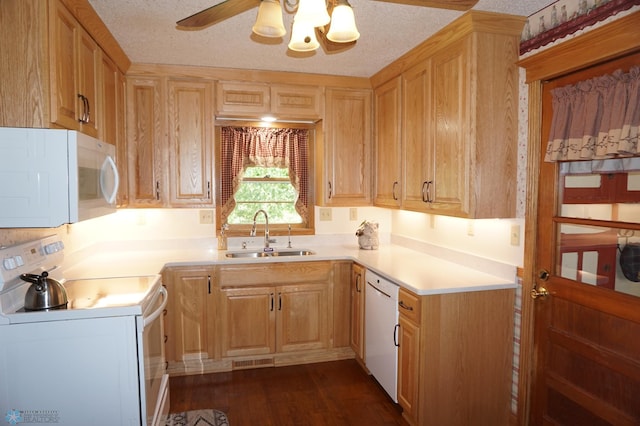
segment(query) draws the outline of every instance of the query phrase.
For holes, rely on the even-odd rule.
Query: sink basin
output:
[[[274,250],[273,252],[255,251],[248,251],[228,252],[224,255],[229,258],[259,258],[270,257],[293,256],[304,256],[313,255],[316,253],[310,250],[302,249],[287,249],[283,250]]]

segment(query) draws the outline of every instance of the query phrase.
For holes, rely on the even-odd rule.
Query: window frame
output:
[[[229,126],[234,127],[290,128],[309,130],[308,165],[308,180],[309,184],[308,193],[309,204],[308,209],[308,223],[291,223],[291,235],[315,235],[315,177],[316,173],[315,154],[316,128],[315,123],[302,123],[280,122],[269,123],[254,121],[228,120],[216,120],[215,125],[214,142],[215,154],[214,167],[215,171],[216,191],[215,198],[216,202],[215,211],[216,219],[215,232],[219,237],[221,229],[221,202],[220,197],[222,184],[220,167],[221,163],[221,127]],[[252,225],[248,224],[229,224],[226,233],[227,237],[236,237],[249,236]],[[289,224],[273,224],[269,223],[269,231],[271,236],[289,235]],[[257,235],[264,231],[264,217],[259,217],[257,221]]]

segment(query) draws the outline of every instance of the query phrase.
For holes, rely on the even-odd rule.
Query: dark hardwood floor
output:
[[[307,426],[362,425],[408,425],[402,418],[400,409],[371,376],[367,375],[354,359],[322,363],[235,371],[231,372],[175,377],[170,378],[171,412],[213,408],[226,412],[231,426],[270,426],[303,425]]]

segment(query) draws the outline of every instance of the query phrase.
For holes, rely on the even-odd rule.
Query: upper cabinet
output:
[[[132,207],[161,207],[166,201],[167,183],[165,154],[167,153],[164,111],[164,104],[165,98],[163,80],[159,78],[143,78],[127,77],[127,152],[129,184],[128,186],[129,202]]]
[[[132,207],[214,207],[213,183],[213,82],[202,79],[170,79],[163,77],[149,77],[127,76],[127,141],[129,184],[129,202]]]
[[[291,119],[308,119],[314,122],[322,117],[322,99],[323,95],[321,87],[315,86],[306,86],[253,83],[221,81],[217,85],[217,113],[222,116],[259,118],[259,115],[270,114],[282,120]]]
[[[401,207],[410,210],[469,218],[515,217],[517,150],[517,116],[518,84],[517,51],[523,18],[492,13],[470,11],[373,78],[377,93],[395,79],[399,68],[402,81],[401,117],[402,173]],[[388,155],[384,147],[377,143],[378,157]],[[379,160],[376,172],[378,176],[384,173]],[[375,205],[386,206],[385,201],[376,198]],[[395,118],[383,117],[385,121],[392,122]],[[378,118],[382,112],[376,111]]]
[[[63,128],[78,130],[95,137],[98,132],[98,124],[96,120],[97,105],[98,79],[97,73],[100,59],[100,50],[95,42],[83,29],[66,7],[58,2],[50,2],[50,17],[51,45],[49,50],[51,62],[50,73],[51,95],[51,122]]]
[[[95,137],[105,136],[101,128],[105,120],[114,120],[112,109],[108,113],[103,109],[114,106],[103,99],[113,87],[113,81],[103,68],[105,59],[110,61],[109,67],[121,73],[131,64],[92,8],[84,8],[77,1],[45,0],[3,0],[0,4],[0,13],[2,20],[0,35],[3,41],[3,63],[0,70],[3,77],[0,81],[0,92],[3,99],[10,99],[11,107],[0,115],[0,126],[46,128],[62,128],[80,131]],[[113,134],[108,134],[108,143],[116,143]],[[82,21],[74,15],[81,9]]]
[[[325,110],[324,133],[316,143],[316,181],[317,203],[321,205],[338,206],[371,205],[372,116],[372,94],[370,90],[357,90],[333,88],[327,88],[325,92],[326,109]]]
[[[399,76],[376,88],[374,95],[375,99],[375,162],[374,166],[376,171],[374,181],[374,204],[378,206],[396,208],[401,205],[401,165],[402,161],[401,138],[401,113],[402,109],[401,100],[402,81]]]
[[[213,161],[212,157],[213,145],[213,90],[211,82],[199,81],[169,80],[168,85],[168,114],[169,172],[169,201],[172,206],[195,205],[213,207]]]

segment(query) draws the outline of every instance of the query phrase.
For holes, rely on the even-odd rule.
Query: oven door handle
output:
[[[159,317],[164,310],[167,304],[168,300],[168,296],[166,288],[163,286],[160,287],[160,292],[163,298],[162,304],[153,312],[149,315],[143,318],[143,327],[145,327]]]

